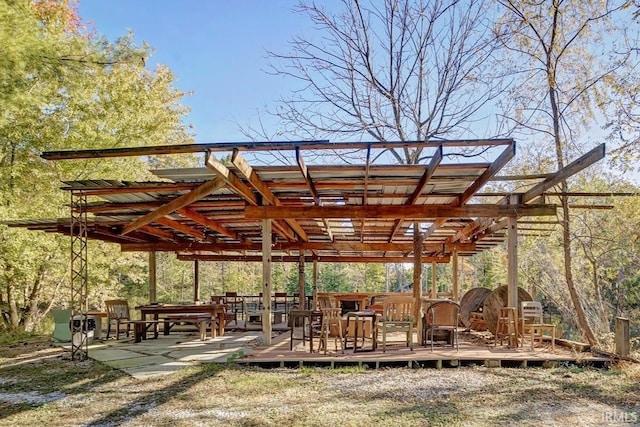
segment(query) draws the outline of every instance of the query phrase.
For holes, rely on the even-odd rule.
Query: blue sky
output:
[[[237,126],[256,122],[260,110],[289,90],[282,79],[265,73],[267,67],[266,50],[287,51],[287,41],[310,25],[306,17],[292,12],[298,0],[243,0],[239,1],[223,0],[204,1],[200,0],[80,0],[79,10],[83,20],[92,22],[97,31],[112,40],[132,30],[138,43],[145,41],[157,51],[147,63],[150,69],[157,64],[165,64],[173,70],[178,88],[183,91],[194,91],[193,95],[185,97],[184,103],[193,109],[186,122],[194,125],[197,142],[213,142],[246,140]]]

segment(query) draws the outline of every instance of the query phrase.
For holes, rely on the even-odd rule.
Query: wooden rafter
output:
[[[269,204],[276,206],[283,206],[280,201],[260,178],[250,165],[240,154],[238,150],[233,150],[232,162],[239,172],[262,196]],[[303,241],[308,241],[309,239],[304,229],[300,226],[296,220],[292,219],[285,219],[285,221],[298,235]]]
[[[237,233],[228,229],[207,217],[192,209],[186,207],[178,209],[178,213],[206,227],[211,230],[221,234],[232,239],[237,240],[243,242],[245,239]]]
[[[175,235],[171,232],[161,229],[147,225],[146,226],[142,226],[139,230],[140,232],[144,233],[165,239],[170,241],[175,239]]]
[[[539,183],[525,193],[521,199],[523,203],[529,203],[542,194],[545,190],[549,189],[565,180],[583,169],[604,158],[605,154],[605,144],[600,144],[600,145],[591,150],[584,155],[577,159],[554,174],[550,177]]]
[[[319,257],[305,256],[305,262],[312,262],[316,260],[324,262],[337,263],[404,263],[412,261],[413,257],[377,257],[355,256],[323,256]],[[179,254],[177,259],[184,260],[194,260],[196,259],[208,261],[229,261],[252,262],[262,262],[262,255],[211,255],[189,254]],[[440,263],[449,263],[451,257],[447,256],[437,257],[423,256],[422,263],[429,263],[433,262]],[[271,255],[272,262],[299,262],[300,256],[283,256]]]
[[[442,146],[439,146],[425,170],[413,193],[409,196],[404,205],[414,205],[415,203],[421,195],[435,171],[440,164],[443,158],[443,150]],[[398,219],[395,223],[390,234],[389,241],[391,242],[402,224],[402,220]]]
[[[213,170],[226,182],[228,186],[252,205],[257,206],[261,204],[259,199],[250,187],[246,185],[243,181],[226,166],[221,162],[217,160],[211,152],[207,152],[205,165]],[[295,240],[294,232],[287,226],[283,226],[282,224],[273,224],[273,229],[284,237],[289,240]]]
[[[300,147],[296,147],[296,160],[298,167],[307,186],[313,198],[314,202],[317,206],[322,206],[322,201],[315,186],[315,184],[309,173],[308,168],[300,151]],[[329,240],[334,241],[333,233],[330,226],[329,222],[324,218],[322,220],[326,232],[329,238]]]
[[[245,218],[251,219],[314,218],[334,218],[343,219],[368,218],[419,219],[442,218],[474,217],[479,216],[489,217],[520,216],[547,216],[556,214],[556,205],[509,205],[475,204],[461,206],[439,205],[419,205],[405,206],[401,209],[392,205],[346,206],[312,206],[306,207],[246,206],[245,211]]]
[[[272,245],[272,250],[277,251],[307,250],[318,251],[328,250],[358,252],[404,252],[413,250],[413,243],[393,243],[379,242],[363,243],[355,241],[351,242],[329,242],[325,243],[317,242],[278,242]],[[171,252],[190,251],[216,252],[225,251],[258,251],[262,248],[260,243],[208,243],[204,242],[162,243],[158,242],[150,244],[144,243],[125,243],[121,246],[123,251],[167,251]],[[430,253],[450,253],[455,250],[462,251],[474,251],[476,247],[475,243],[453,244],[429,243],[422,243],[423,252]]]
[[[454,206],[460,206],[464,204],[503,167],[515,156],[516,150],[515,142],[512,141],[498,157],[458,198],[457,203],[451,204]],[[437,229],[447,222],[448,218],[443,217],[441,218],[437,218],[425,233],[425,237],[429,236]]]
[[[200,231],[178,221],[171,219],[167,217],[159,217],[154,220],[154,222],[164,225],[175,230],[191,236],[201,240],[205,238],[204,234]]]
[[[122,234],[126,234],[154,221],[158,222],[157,220],[175,211],[180,208],[188,205],[216,191],[224,186],[224,180],[217,178],[199,186],[187,193],[158,208],[150,213],[135,220],[122,229]]]

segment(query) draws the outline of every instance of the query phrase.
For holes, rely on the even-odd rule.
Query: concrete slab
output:
[[[103,362],[109,366],[118,369],[141,367],[158,364],[169,363],[174,360],[163,356],[140,356],[135,358],[129,359],[124,359],[107,361]]]
[[[148,365],[137,367],[124,368],[123,371],[137,379],[147,379],[171,374],[175,373],[184,368],[195,365],[193,364],[195,363],[174,361],[166,363],[154,365]]]
[[[88,351],[88,356],[93,359],[103,362],[125,359],[137,358],[142,357],[140,353],[122,349],[110,348],[101,349],[91,350]]]
[[[206,363],[226,363],[232,359],[233,359],[246,355],[251,352],[251,349],[247,347],[231,347],[224,349],[208,349],[205,351],[195,351],[192,349],[186,349],[172,352],[167,356],[176,360],[183,361],[196,361]]]

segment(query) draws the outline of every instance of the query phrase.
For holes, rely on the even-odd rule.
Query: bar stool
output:
[[[373,310],[362,310],[358,311],[348,312],[346,316],[346,326],[344,336],[344,344],[343,348],[348,348],[349,341],[353,341],[353,347],[354,353],[358,351],[375,351],[377,348],[377,327],[376,329],[377,313]],[[371,329],[370,330],[370,337],[367,336],[366,324],[367,320],[370,320]],[[367,339],[371,339],[371,348],[367,349],[364,349],[365,341]],[[350,326],[352,318],[354,322],[353,331],[353,337],[350,337]],[[362,345],[358,347],[358,341],[361,337],[362,341]]]
[[[517,315],[515,307],[502,307],[499,311],[499,315],[495,335],[494,346],[496,346],[499,338],[501,347],[503,344],[503,340],[506,338],[509,347],[518,347]]]
[[[289,315],[289,321],[291,326],[290,333],[290,351],[293,351],[293,344],[294,340],[302,340],[303,344],[306,344],[307,332],[308,327],[308,334],[310,345],[310,352],[313,353],[313,321],[317,319],[321,324],[323,315],[322,311],[306,310],[290,310]],[[301,324],[302,328],[302,338],[295,338],[294,333],[295,325],[298,324],[298,320]]]

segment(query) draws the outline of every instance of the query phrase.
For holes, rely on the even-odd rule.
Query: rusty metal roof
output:
[[[261,256],[263,220],[270,219],[273,225],[272,254],[274,260],[297,260],[300,253],[321,261],[372,262],[397,262],[413,258],[414,247],[413,224],[419,222],[423,236],[422,255],[425,262],[448,262],[450,253],[455,250],[462,255],[469,255],[502,243],[506,218],[556,214],[554,206],[533,203],[552,183],[555,174],[536,184],[546,188],[520,195],[516,202],[505,198],[489,203],[474,197],[515,154],[515,142],[511,140],[479,140],[475,141],[440,141],[412,143],[383,143],[329,144],[279,143],[271,153],[261,144],[224,145],[232,161],[224,163],[215,157],[218,150],[211,144],[201,147],[206,154],[204,167],[152,171],[158,182],[132,182],[112,180],[65,181],[63,189],[88,198],[86,206],[88,238],[119,243],[123,251],[175,251],[183,259],[238,260],[256,260]],[[12,221],[10,225],[70,234],[70,219],[33,221]],[[394,164],[389,150],[422,149],[422,158],[413,165]],[[91,152],[98,157],[143,154],[151,147]],[[87,151],[44,153],[43,158],[62,159],[87,157]],[[165,147],[162,154],[183,152],[178,145],[173,151]],[[191,144],[188,150],[198,151]]]

